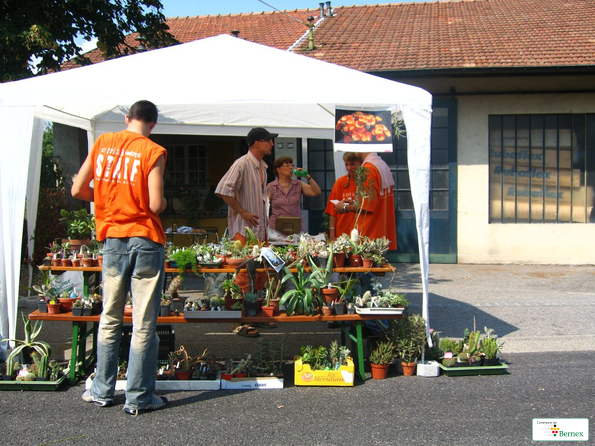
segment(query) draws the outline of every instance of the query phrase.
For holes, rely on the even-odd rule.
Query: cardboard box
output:
[[[221,390],[254,390],[277,389],[283,389],[283,378],[271,377],[247,377],[245,378],[239,378],[221,379]]]
[[[165,390],[180,391],[212,390],[221,390],[220,378],[215,380],[156,380],[155,389],[159,391]],[[126,390],[127,380],[116,380],[116,390]],[[90,376],[86,381],[86,389],[91,388],[92,379]]]
[[[303,364],[300,356],[296,356],[294,365],[295,369],[294,384],[297,386],[354,386],[354,364],[351,357],[347,358],[348,365],[341,366],[339,370],[320,370],[312,371],[308,364]]]

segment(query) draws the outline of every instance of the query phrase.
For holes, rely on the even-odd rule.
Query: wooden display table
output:
[[[199,318],[185,319],[182,313],[178,316],[158,317],[157,324],[194,323],[223,323],[227,322],[262,323],[321,322],[338,321],[341,326],[341,344],[345,346],[347,337],[351,342],[351,349],[356,367],[356,374],[362,381],[365,380],[362,327],[366,320],[398,319],[402,318],[402,314],[364,315],[359,314],[326,316],[320,315],[306,316],[302,315],[294,316],[288,316],[283,313],[278,316],[266,317],[261,314],[254,317],[231,318],[227,317],[215,318],[211,313],[209,318]],[[29,319],[49,321],[71,322],[73,327],[72,344],[72,353],[70,363],[70,379],[73,384],[77,382],[79,378],[76,371],[76,362],[82,362],[84,371],[88,369],[94,362],[96,358],[96,335],[100,316],[74,316],[70,313],[51,314],[35,311],[29,315]],[[83,294],[88,297],[91,278],[97,281],[97,275],[101,273],[101,267],[82,267],[40,266],[41,270],[56,273],[68,271],[81,271],[83,275]],[[394,267],[388,265],[378,268],[351,267],[333,268],[333,272],[344,273],[364,273],[371,272],[377,274],[397,271]],[[237,270],[231,267],[209,268],[199,267],[195,270],[187,270],[183,273],[233,273]],[[86,351],[86,341],[88,337],[92,337],[93,345],[92,352],[87,356]],[[166,273],[181,273],[177,268],[166,268]],[[132,323],[132,318],[124,315],[124,323]],[[262,267],[256,271],[266,271]],[[297,272],[295,268],[290,272]],[[268,270],[274,274],[273,269]]]
[[[356,367],[356,374],[360,380],[365,381],[362,327],[366,320],[393,319],[401,319],[402,315],[393,314],[387,315],[358,315],[360,314],[326,316],[320,315],[306,316],[302,315],[290,316],[282,313],[278,316],[266,317],[260,314],[254,317],[229,318],[187,319],[182,314],[178,316],[158,317],[157,324],[196,323],[223,323],[227,322],[262,323],[323,322],[336,321],[341,323],[341,344],[346,346],[346,339],[349,338],[351,342],[351,349]],[[71,322],[73,327],[70,367],[70,382],[75,385],[79,378],[76,369],[77,362],[83,362],[83,370],[88,370],[96,360],[96,336],[100,316],[74,316],[70,313],[62,313],[56,314],[40,313],[36,310],[29,315],[29,319],[60,322]],[[92,340],[92,350],[88,356],[86,353],[86,339],[90,336]],[[124,316],[124,323],[132,323],[132,317]],[[90,328],[86,325],[90,323]]]

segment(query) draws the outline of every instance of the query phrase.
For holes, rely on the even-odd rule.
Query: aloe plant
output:
[[[34,324],[22,313],[21,313],[24,325],[25,340],[7,339],[3,339],[2,342],[8,341],[16,344],[15,348],[10,352],[9,359],[15,359],[24,349],[29,348],[34,350],[41,356],[45,356],[49,357],[51,354],[51,348],[49,344],[43,341],[36,340],[43,326],[43,321],[39,320]]]
[[[297,275],[292,274],[288,267],[284,267],[285,275],[282,280],[282,284],[289,281],[294,285],[294,289],[291,289],[285,292],[280,301],[280,306],[284,306],[288,315],[296,314],[313,315],[317,308],[322,306],[322,301],[318,293],[314,291],[313,286],[318,286],[318,282],[313,275],[307,276],[304,271],[303,264],[298,264],[297,269]]]

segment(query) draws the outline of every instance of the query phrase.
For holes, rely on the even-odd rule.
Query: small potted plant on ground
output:
[[[483,364],[485,366],[495,366],[500,364],[499,355],[502,349],[504,342],[498,339],[494,332],[494,330],[490,328],[484,327],[485,335],[481,341],[481,345],[480,350],[484,355]]]
[[[373,379],[385,379],[388,374],[388,369],[390,364],[396,358],[396,346],[390,341],[386,341],[382,342],[378,342],[376,348],[371,352],[370,356],[371,370]]]
[[[395,344],[397,356],[401,359],[401,365],[403,369],[403,374],[407,376],[415,376],[416,362],[420,356],[426,342],[426,324],[425,320],[421,315],[405,313],[404,317],[399,320],[388,320],[388,328],[382,324],[379,325],[385,337]]]
[[[8,358],[14,363],[20,356],[20,364],[29,364],[33,362],[33,358],[30,357],[32,352],[36,352],[41,356],[46,355],[48,358],[51,354],[51,347],[47,342],[36,340],[43,326],[43,321],[39,320],[34,323],[26,317],[24,313],[21,313],[24,326],[25,340],[11,339],[2,339],[2,342],[14,342],[15,346]]]
[[[191,379],[193,372],[204,360],[207,350],[205,349],[202,355],[192,358],[182,344],[179,350],[170,353],[169,358],[170,367],[174,372],[177,379],[182,380],[187,380]]]

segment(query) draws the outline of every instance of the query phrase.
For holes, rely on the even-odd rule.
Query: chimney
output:
[[[331,5],[331,1],[326,1],[327,12],[327,16],[330,17],[334,16],[333,15],[333,11]]]
[[[321,18],[325,17],[325,15],[324,2],[320,2],[322,3],[319,3],[320,12],[320,16]]]
[[[240,31],[238,30],[232,30],[231,33],[234,37],[238,38],[240,33]]]

